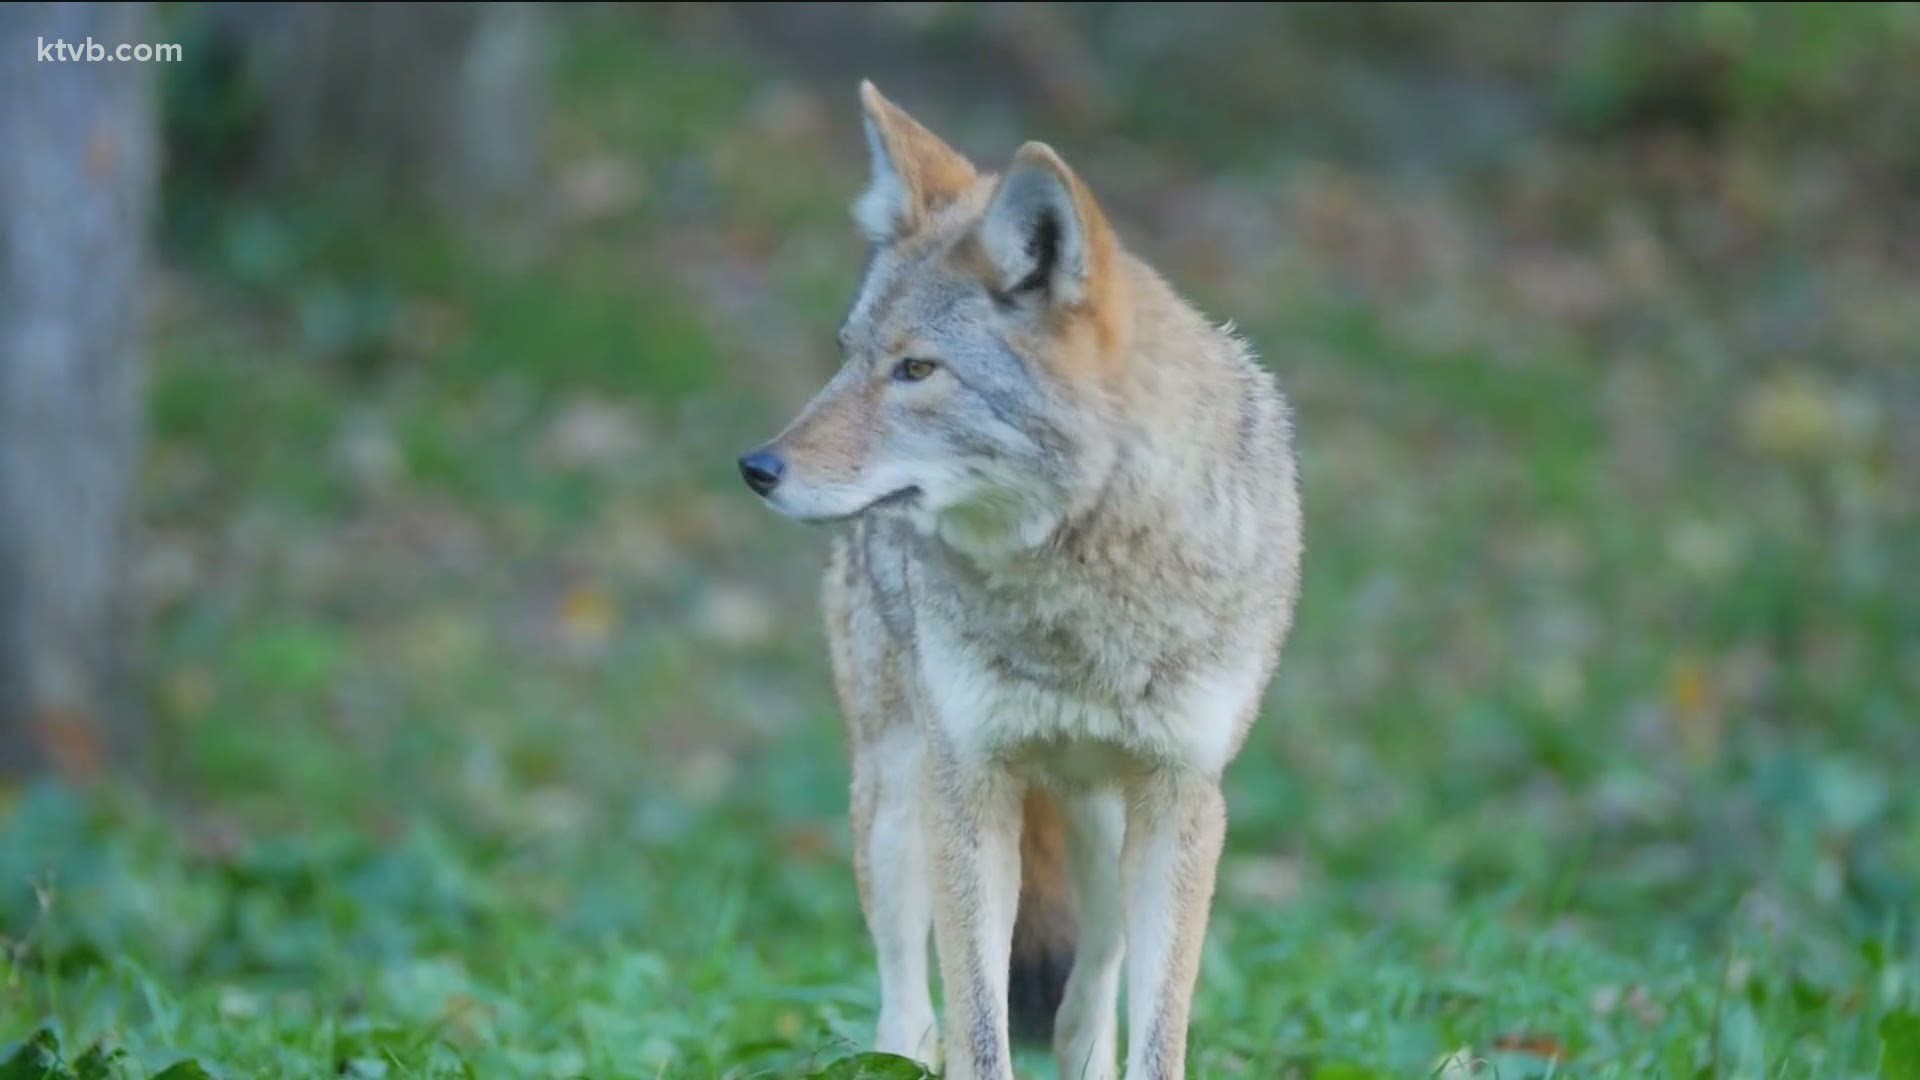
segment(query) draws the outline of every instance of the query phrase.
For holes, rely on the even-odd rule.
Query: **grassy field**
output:
[[[140,776],[95,790],[43,784],[0,801],[0,1077],[145,1075],[186,1060],[216,1077],[917,1075],[852,1057],[872,1034],[876,980],[854,892],[844,817],[846,773],[813,595],[825,536],[775,519],[749,498],[732,470],[834,368],[833,333],[861,255],[844,207],[863,179],[852,89],[866,72],[983,160],[1050,138],[1107,199],[1125,235],[1217,318],[1232,317],[1260,348],[1296,402],[1308,511],[1307,593],[1261,724],[1228,777],[1233,819],[1194,1020],[1192,1071],[1198,1077],[1920,1077],[1920,281],[1914,172],[1740,124],[1688,137],[1617,131],[1592,119],[1622,96],[1597,60],[1568,90],[1572,134],[1546,121],[1511,137],[1524,149],[1438,168],[1345,152],[1351,130],[1285,132],[1218,152],[1213,131],[1170,114],[1163,96],[1108,92],[1101,111],[1023,98],[1029,109],[888,82],[889,71],[783,70],[689,12],[577,16],[560,39],[553,205],[531,226],[457,232],[319,200],[171,199],[168,267],[158,286],[142,552],[134,573],[154,627],[145,663],[155,730]],[[1772,116],[1759,59],[1733,69]],[[1867,31],[1913,53],[1915,19]]]

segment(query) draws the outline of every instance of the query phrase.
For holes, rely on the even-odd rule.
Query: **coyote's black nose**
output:
[[[743,480],[757,493],[765,497],[778,484],[785,471],[785,462],[775,453],[764,449],[751,452],[741,457],[738,462]]]

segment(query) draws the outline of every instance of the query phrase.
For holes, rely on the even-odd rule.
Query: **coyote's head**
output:
[[[739,459],[744,480],[779,512],[805,520],[835,520],[875,511],[905,513],[921,527],[957,541],[1015,545],[1037,542],[1098,487],[1115,458],[1112,402],[1129,331],[1123,252],[1091,194],[1053,150],[1037,141],[1021,146],[1004,176],[980,175],[969,161],[864,82],[861,93],[872,172],[871,185],[854,206],[854,218],[872,246],[864,281],[839,333],[845,364],[779,437]]]

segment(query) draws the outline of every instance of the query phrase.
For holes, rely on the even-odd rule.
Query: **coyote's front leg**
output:
[[[1020,885],[1021,786],[997,766],[963,761],[936,738],[928,749],[930,792],[929,820],[934,858],[934,922],[946,1007],[945,1044],[949,1080],[1008,1080],[1012,1077],[1007,1014],[1009,959]]]
[[[1123,801],[1116,792],[1080,793],[1065,799],[1069,865],[1078,926],[1072,969],[1055,1022],[1053,1042],[1060,1080],[1114,1080],[1117,1014],[1125,929],[1120,879],[1120,865],[1124,827]]]
[[[1176,1080],[1184,1076],[1189,1012],[1226,824],[1225,804],[1216,778],[1164,771],[1137,780],[1128,790],[1122,874],[1126,903],[1126,957],[1129,1017],[1127,1080]]]
[[[938,1065],[937,1031],[929,980],[927,946],[931,923],[932,872],[925,837],[921,801],[922,756],[919,731],[904,725],[855,749],[852,809],[855,867],[863,906],[877,953],[881,1000],[875,1046],[880,1051],[907,1056],[929,1065]]]

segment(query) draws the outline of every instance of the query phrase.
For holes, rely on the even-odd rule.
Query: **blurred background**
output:
[[[1044,137],[1088,179],[1131,246],[1254,342],[1296,403],[1308,518],[1306,595],[1261,724],[1229,776],[1233,821],[1192,1038],[1197,1076],[1920,1076],[1920,137],[1920,5],[1192,5],[17,5],[0,12],[0,1049],[6,1077],[141,1075],[184,1060],[217,1076],[910,1076],[858,1058],[878,1001],[844,828],[846,773],[816,606],[825,535],[769,516],[736,480],[734,454],[770,434],[837,366],[833,337],[863,256],[845,210],[866,172],[854,87],[865,76],[987,168]],[[177,63],[38,61],[37,42],[178,43]]]

